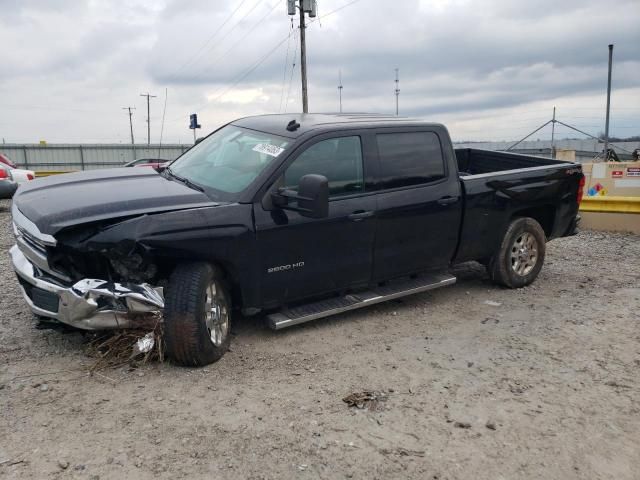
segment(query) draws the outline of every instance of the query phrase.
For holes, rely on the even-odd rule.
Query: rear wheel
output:
[[[526,217],[513,220],[507,229],[499,250],[490,260],[487,269],[492,280],[497,283],[510,288],[519,288],[531,284],[537,277],[543,265],[546,251],[546,239],[544,231],[538,222],[531,218]]]
[[[186,366],[203,366],[219,360],[229,348],[230,340],[231,305],[229,295],[221,275],[214,267],[206,263],[191,263],[177,267],[170,278],[165,301],[164,317],[167,354],[178,364]]]

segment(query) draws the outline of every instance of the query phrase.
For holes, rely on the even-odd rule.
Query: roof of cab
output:
[[[296,138],[313,130],[333,130],[342,127],[356,127],[363,128],[379,126],[441,126],[441,124],[425,122],[419,119],[381,114],[353,113],[323,114],[312,113],[308,114],[293,113],[289,114],[272,114],[246,117],[230,122],[234,125],[285,137]],[[288,130],[287,126],[293,120],[301,125],[293,131]]]

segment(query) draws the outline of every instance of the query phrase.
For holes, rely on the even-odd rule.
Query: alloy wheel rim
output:
[[[538,261],[538,243],[535,237],[530,232],[524,232],[516,237],[512,245],[510,258],[512,270],[519,276],[526,276],[534,269]]]
[[[221,290],[215,281],[210,283],[206,290],[205,301],[205,322],[209,335],[210,341],[217,347],[221,346],[227,337],[229,329],[229,315],[227,306],[225,301],[221,294]]]

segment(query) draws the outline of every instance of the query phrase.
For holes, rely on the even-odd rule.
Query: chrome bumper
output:
[[[28,260],[17,246],[13,246],[10,250],[13,267],[20,280],[20,286],[24,297],[33,313],[42,316],[52,318],[74,327],[86,330],[96,330],[126,328],[144,326],[146,320],[161,313],[164,306],[163,288],[154,288],[147,284],[126,284],[114,283],[96,279],[83,279],[70,286],[65,286],[43,273]]]

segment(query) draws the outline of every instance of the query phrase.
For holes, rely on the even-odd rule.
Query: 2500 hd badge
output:
[[[291,270],[304,267],[304,263],[305,262],[302,261],[292,264],[283,265],[274,267],[271,267],[267,269],[267,273],[272,273]]]

